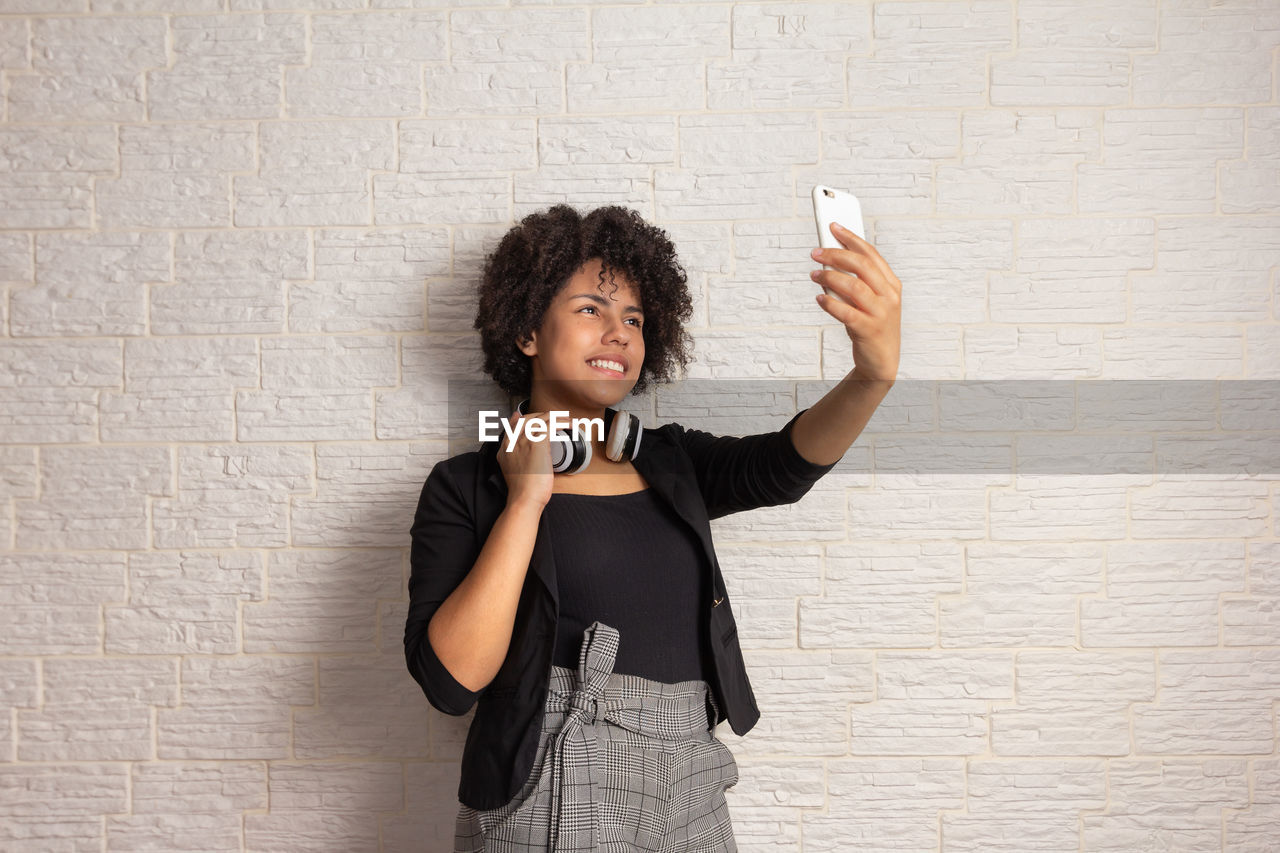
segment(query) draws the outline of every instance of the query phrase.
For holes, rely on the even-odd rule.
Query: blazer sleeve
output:
[[[433,467],[422,489],[411,530],[411,574],[407,585],[410,599],[404,634],[405,657],[408,670],[422,688],[431,705],[445,714],[457,716],[467,713],[487,688],[472,691],[456,680],[436,655],[428,639],[428,624],[442,603],[468,574],[479,554],[475,533],[475,523],[445,462],[441,461]]]
[[[807,408],[800,411],[778,431],[741,437],[716,436],[706,432],[677,425],[678,439],[693,463],[698,483],[711,519],[746,510],[795,502],[805,495],[817,481],[834,467],[839,461],[824,465],[813,463],[801,456],[790,438],[793,425]]]

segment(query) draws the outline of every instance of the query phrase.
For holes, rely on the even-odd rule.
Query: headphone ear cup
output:
[[[591,443],[582,439],[573,439],[570,435],[566,435],[566,445],[572,447],[572,456],[571,465],[566,469],[566,473],[575,474],[585,470],[590,464],[593,453]]]
[[[550,448],[553,473],[576,474],[585,469],[590,463],[592,456],[591,444],[581,438],[574,438],[571,432],[558,431],[552,439]],[[526,415],[530,399],[526,398],[517,407],[516,412],[521,415]]]
[[[606,455],[611,461],[618,462],[625,458],[631,460],[637,457],[643,429],[638,417],[628,412],[617,412],[612,418],[608,439],[606,443]]]
[[[592,458],[592,448],[590,442],[581,437],[574,437],[572,431],[557,431],[551,445],[553,473],[575,474],[580,473],[589,465]]]

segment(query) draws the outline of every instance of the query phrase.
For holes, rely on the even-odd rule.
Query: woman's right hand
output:
[[[544,508],[552,495],[554,473],[552,468],[551,441],[549,436],[537,441],[531,440],[526,433],[523,419],[532,419],[547,424],[546,412],[530,412],[522,416],[516,413],[502,420],[518,429],[515,445],[508,451],[508,432],[504,429],[497,455],[508,489],[508,505],[521,502]]]

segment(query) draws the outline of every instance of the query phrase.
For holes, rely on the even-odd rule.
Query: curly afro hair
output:
[[[638,290],[644,315],[643,334],[645,357],[632,395],[644,394],[651,382],[670,382],[677,366],[681,372],[692,358],[693,341],[682,325],[693,313],[685,272],[676,257],[675,247],[662,229],[646,223],[637,212],[618,206],[597,207],[585,216],[566,204],[559,204],[527,216],[506,233],[495,250],[485,258],[474,327],[480,331],[485,370],[509,396],[528,397],[532,382],[531,358],[520,350],[516,341],[528,339],[531,332],[540,328],[550,303],[573,275],[592,258],[602,259],[601,287],[610,273],[623,273]]]

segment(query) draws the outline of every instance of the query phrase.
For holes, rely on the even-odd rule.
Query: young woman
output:
[[[710,532],[710,519],[738,511],[796,501],[840,459],[891,385],[897,366],[897,290],[891,298],[825,306],[834,317],[844,312],[858,358],[852,311],[866,352],[859,363],[881,374],[875,378],[853,371],[839,387],[774,433],[722,438],[672,423],[652,430],[633,424],[630,451],[608,458],[605,441],[594,438],[589,464],[579,474],[553,474],[548,441],[492,442],[434,465],[422,492],[412,529],[410,604],[405,633],[406,662],[434,708],[456,716],[476,708],[463,752],[454,851],[737,851],[724,791],[738,782],[737,762],[713,732],[722,719],[743,735],[759,718]],[[613,406],[688,363],[690,340],[682,325],[693,309],[683,273],[667,235],[624,207],[601,207],[584,217],[564,204],[527,217],[506,235],[485,265],[476,320],[488,373],[508,393],[528,401],[506,421],[513,427],[563,410],[573,418],[601,418],[621,436],[628,421]],[[855,280],[816,279],[852,298]],[[862,258],[827,256],[824,263],[853,271]]]

